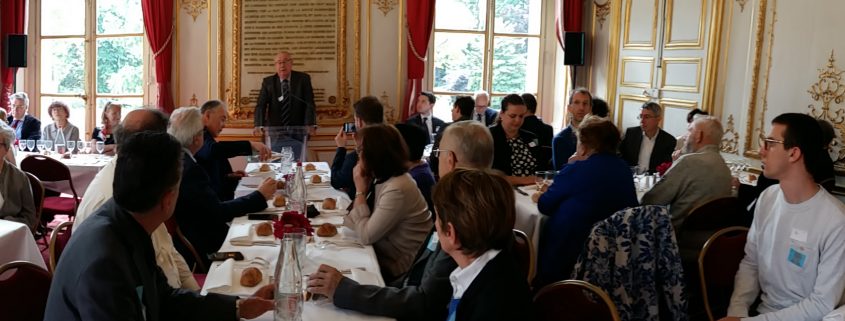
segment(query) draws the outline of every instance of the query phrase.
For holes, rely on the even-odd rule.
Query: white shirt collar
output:
[[[475,259],[470,265],[465,268],[458,267],[449,275],[450,282],[453,289],[453,298],[460,299],[473,281],[488,263],[498,255],[502,250],[491,249]]]
[[[187,148],[183,147],[182,150],[189,155],[189,156],[196,164],[196,159],[194,157],[193,153]]]

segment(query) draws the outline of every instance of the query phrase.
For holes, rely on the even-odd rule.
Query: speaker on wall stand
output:
[[[583,66],[585,61],[585,32],[565,32],[564,37],[564,65],[572,66],[572,81],[571,81],[573,88],[575,87],[577,66]]]
[[[27,35],[23,34],[9,34],[3,41],[3,65],[10,68],[23,68],[27,66]]]

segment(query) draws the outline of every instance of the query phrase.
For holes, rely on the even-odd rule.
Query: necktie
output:
[[[423,120],[423,124],[425,127],[426,130],[430,135],[431,131],[431,127],[428,120],[428,117],[423,117],[422,120]]]
[[[285,126],[289,125],[289,121],[290,101],[289,97],[290,87],[289,80],[285,78],[282,82],[281,90],[282,98],[282,106],[280,114],[281,125]]]
[[[452,321],[456,320],[456,312],[460,299],[455,299],[453,298],[450,302],[448,308],[448,314],[447,321]]]
[[[477,113],[476,114],[476,120],[478,121],[482,121],[481,114]]]

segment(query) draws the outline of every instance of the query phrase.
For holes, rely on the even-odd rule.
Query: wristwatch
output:
[[[364,195],[364,192],[358,191],[356,191],[355,196],[356,198],[361,195]]]

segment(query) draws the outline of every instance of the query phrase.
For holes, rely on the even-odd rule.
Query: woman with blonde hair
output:
[[[104,152],[111,155],[114,151],[115,142],[113,133],[121,121],[121,113],[122,105],[117,103],[107,102],[102,113],[102,127],[96,127],[92,133],[92,145],[99,141],[104,142],[105,147]]]

